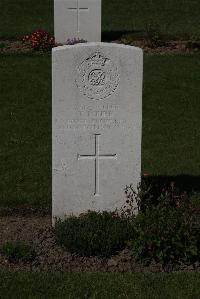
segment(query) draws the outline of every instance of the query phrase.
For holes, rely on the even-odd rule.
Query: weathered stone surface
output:
[[[101,0],[54,0],[54,26],[55,36],[56,42],[65,44],[68,38],[78,38],[83,39],[89,42],[101,42]]]
[[[71,214],[78,215],[89,210],[101,211],[105,210],[110,211],[121,208],[125,200],[124,187],[132,183],[135,189],[140,181],[141,167],[141,143],[142,121],[142,88],[143,54],[141,49],[122,45],[98,43],[89,43],[72,46],[57,47],[53,49],[53,171],[53,216],[62,218]]]

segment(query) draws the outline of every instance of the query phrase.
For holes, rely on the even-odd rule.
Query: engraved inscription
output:
[[[89,83],[94,86],[101,85],[105,85],[105,80],[106,76],[105,72],[101,71],[103,70],[98,69],[96,70],[92,70],[89,75],[88,78]]]
[[[121,119],[116,115],[119,114],[119,105],[107,104],[102,105],[98,104],[100,105],[95,105],[95,107],[88,105],[83,105],[75,107],[75,117],[67,120],[63,120],[62,125],[58,127],[60,128],[58,129],[65,130],[90,130],[94,131],[99,130],[106,130],[110,129],[119,128],[123,129],[125,128],[127,123],[125,119]]]
[[[100,176],[99,171],[99,164],[100,160],[105,159],[117,159],[117,154],[100,154],[99,150],[100,138],[101,135],[99,134],[95,134],[95,154],[93,155],[82,155],[78,154],[78,160],[94,160],[95,162],[95,187],[94,196],[99,196],[100,194],[99,180]]]
[[[115,92],[119,84],[120,79],[118,70],[116,66],[110,59],[105,57],[104,55],[99,52],[96,52],[82,62],[78,69],[76,81],[77,86],[81,93],[91,99],[100,100],[104,99],[108,97]]]
[[[78,120],[74,119],[72,120],[68,120],[66,124],[65,125],[65,129],[78,130],[99,130],[112,129],[121,127],[121,128],[125,127],[126,121],[124,120],[120,120],[112,119],[114,120],[106,119],[91,119],[87,120],[83,119],[84,120]]]

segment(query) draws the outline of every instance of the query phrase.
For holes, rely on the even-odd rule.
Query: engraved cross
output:
[[[68,10],[75,11],[77,14],[77,31],[79,34],[80,30],[80,13],[83,11],[89,11],[89,8],[85,7],[80,7],[80,0],[76,0],[76,7],[69,7]]]
[[[100,138],[101,134],[95,134],[95,154],[93,155],[79,155],[78,153],[78,160],[84,160],[82,159],[90,160],[94,160],[95,162],[95,189],[94,196],[98,196],[100,195],[99,180],[99,164],[100,160],[105,159],[105,160],[110,159],[117,159],[117,155],[115,154],[108,154],[100,155],[99,150]]]

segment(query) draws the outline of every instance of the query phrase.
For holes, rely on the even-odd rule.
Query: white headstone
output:
[[[132,183],[135,189],[140,181],[141,169],[141,144],[142,122],[142,90],[143,54],[141,49],[129,46],[103,43],[87,43],[73,46],[61,46],[53,49],[53,219],[83,213],[89,210],[100,211],[120,209],[125,202],[124,188]]]
[[[60,43],[65,44],[68,38],[78,38],[83,39],[89,42],[101,42],[101,0],[54,0],[54,24],[55,38],[56,42]]]

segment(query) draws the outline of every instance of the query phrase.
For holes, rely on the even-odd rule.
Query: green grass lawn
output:
[[[200,104],[199,100],[200,86],[200,78],[199,74],[200,62],[200,55],[176,56],[168,56],[153,55],[145,57],[144,70],[143,118],[143,140],[142,169],[151,175],[166,175],[170,176],[183,174],[200,176],[200,156],[199,152],[200,144]]]
[[[98,273],[94,274],[86,273],[79,274],[71,273],[24,273],[0,272],[0,296],[2,299],[21,298],[48,298],[68,298],[73,299],[86,298],[101,299],[117,298],[158,299],[174,299],[178,298],[185,299],[196,299],[200,298],[200,290],[199,286],[200,280],[200,273],[196,273],[152,274],[134,273],[136,274],[113,274],[109,273],[103,274]]]
[[[0,204],[6,205],[11,203],[20,205],[26,203],[32,204],[36,203],[41,206],[50,205],[51,189],[51,55],[37,56],[20,55],[16,56],[14,55],[5,57],[1,56],[0,63],[0,78],[1,84],[0,88],[1,102],[0,118],[1,144],[0,156],[2,161],[0,175]]]
[[[199,20],[200,8],[200,1],[196,0],[170,0],[166,1],[156,0],[103,0],[102,25],[102,30],[104,31],[143,31],[146,25],[147,24],[158,25],[158,29],[162,32],[174,37],[178,37],[187,38],[196,35],[200,36],[200,24]],[[35,29],[42,28],[47,30],[53,33],[53,0],[0,0],[0,9],[1,13],[0,24],[0,38],[16,38],[22,35],[30,32]]]
[[[51,207],[51,58],[50,54],[40,55],[24,55],[0,56],[0,92],[1,98],[0,121],[1,143],[0,156],[1,160],[0,183],[0,206],[12,206],[24,204]],[[143,126],[142,170],[152,175],[179,175],[183,174],[196,176],[200,174],[199,152],[200,144],[200,105],[199,101],[200,87],[200,79],[199,75],[200,61],[200,55],[177,55],[173,56],[155,55],[146,55],[144,62]]]

